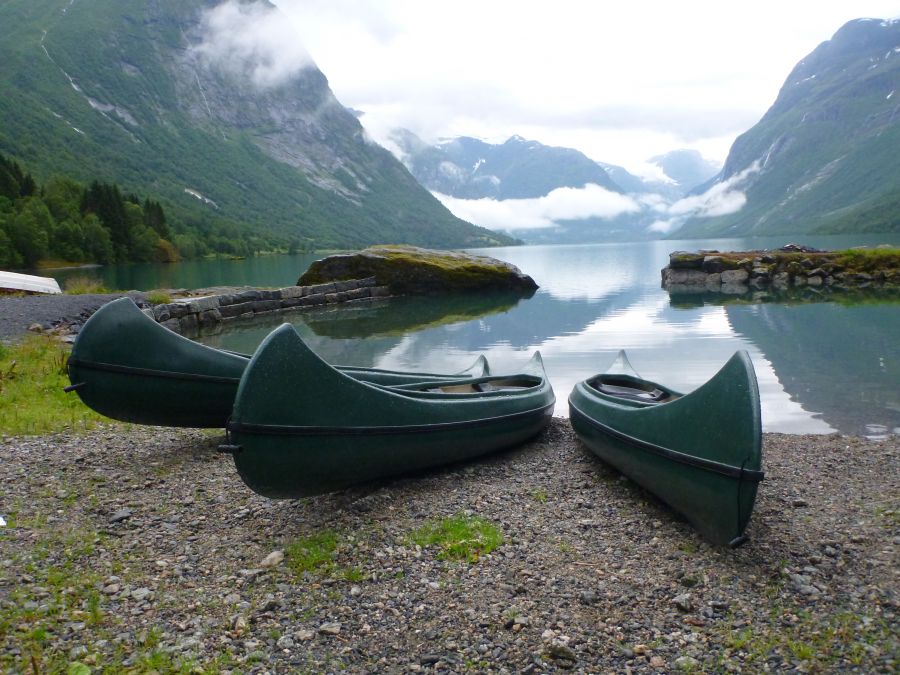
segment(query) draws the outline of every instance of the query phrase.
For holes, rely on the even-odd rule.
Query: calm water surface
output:
[[[874,300],[844,302],[725,304],[710,297],[677,301],[660,288],[659,273],[672,250],[707,248],[734,250],[781,246],[787,239],[779,239],[666,241],[569,246],[518,247],[478,251],[516,264],[541,285],[534,297],[523,300],[501,296],[470,298],[403,298],[288,317],[317,352],[331,363],[396,369],[452,371],[466,366],[481,352],[487,356],[494,372],[514,371],[539,349],[558,398],[556,414],[567,415],[567,394],[576,382],[604,369],[621,349],[626,349],[633,366],[642,376],[688,392],[708,380],[738,348],[751,354],[760,385],[764,430],[794,433],[839,432],[875,436],[900,432],[900,303]],[[107,282],[116,288],[191,287],[227,284],[291,285],[314,256],[272,256],[239,261],[221,260],[165,266],[137,266],[103,269],[104,274],[132,275],[133,283]],[[206,344],[250,352],[281,319],[244,325],[202,339]],[[826,248],[882,243],[900,244],[900,237],[880,235],[871,238],[803,237],[803,243]],[[166,271],[153,280],[153,269]]]

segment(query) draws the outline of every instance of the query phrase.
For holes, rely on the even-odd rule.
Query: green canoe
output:
[[[68,363],[68,372],[71,384],[66,390],[75,390],[84,403],[99,413],[118,420],[149,425],[193,427],[224,427],[230,415],[240,379],[250,360],[249,356],[213,348],[194,342],[167,329],[143,313],[130,298],[120,298],[103,306],[88,319],[77,336]],[[399,384],[443,378],[482,376],[490,372],[483,355],[468,369],[457,375],[418,373],[349,367],[340,367],[349,377],[384,384]],[[294,387],[306,381],[301,375]]]
[[[690,394],[682,395],[658,384],[641,379],[631,368],[623,351],[611,370],[576,384],[569,398],[571,424],[583,442],[597,455],[680,512],[704,538],[712,543],[736,546],[746,540],[744,533],[751,516],[759,483],[763,478],[762,468],[760,403],[757,383],[750,358],[745,351],[738,351],[714,377]]]
[[[267,497],[290,498],[319,494],[366,482],[468,459],[519,444],[540,432],[550,421],[555,399],[538,352],[520,373],[506,376],[484,376],[465,379],[441,379],[398,386],[386,386],[358,380],[324,362],[306,345],[291,325],[285,323],[263,340],[241,379],[228,429],[228,443],[219,449],[232,453],[240,476],[252,490]]]

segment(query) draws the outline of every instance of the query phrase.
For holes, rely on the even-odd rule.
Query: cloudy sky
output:
[[[377,139],[392,126],[404,126],[428,140],[466,134],[497,142],[515,134],[547,144],[577,148],[595,160],[619,164],[636,171],[651,156],[684,146],[697,149],[708,158],[722,163],[735,136],[752,126],[772,103],[792,67],[848,20],[861,17],[894,18],[900,15],[900,0],[755,1],[749,2],[642,0],[627,2],[569,0],[275,0],[344,105],[365,112],[363,123]]]

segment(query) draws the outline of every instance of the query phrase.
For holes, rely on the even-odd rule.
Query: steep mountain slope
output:
[[[560,187],[581,187],[590,183],[618,193],[623,192],[622,188],[615,184],[604,169],[582,153],[573,149],[547,146],[515,135],[502,144],[490,144],[474,138],[460,137],[434,145],[428,145],[408,130],[396,130],[391,139],[400,149],[411,172],[421,184],[433,191],[463,199],[493,198],[502,200],[541,197]]]
[[[471,225],[453,216],[411,177],[388,152],[368,140],[356,118],[335,99],[324,76],[311,61],[294,60],[285,70],[281,55],[248,43],[258,22],[270,20],[275,8],[265,2],[229,2],[230,25],[217,13],[223,8],[211,0],[6,0],[0,6],[0,150],[22,161],[42,179],[57,171],[83,179],[98,177],[160,198],[170,215],[226,229],[240,223],[319,247],[348,247],[388,241],[437,246],[472,246],[511,242],[508,238]]]
[[[689,221],[674,236],[734,235],[821,232],[900,231],[900,87],[900,21],[851,20],[804,59],[790,73],[775,102],[760,122],[735,141],[718,182],[745,193],[747,203],[736,213]]]

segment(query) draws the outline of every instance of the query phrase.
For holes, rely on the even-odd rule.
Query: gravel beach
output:
[[[62,323],[81,323],[101,306],[114,299],[127,295],[138,301],[144,298],[146,294],[136,291],[126,293],[69,295],[65,294],[51,295],[31,295],[4,297],[0,296],[0,340],[6,341],[14,339],[24,333],[35,323],[40,324],[45,330]]]
[[[112,425],[79,435],[5,438],[0,445],[0,669],[4,672],[65,672],[75,663],[106,672],[411,672],[590,673],[657,672],[896,672],[898,655],[897,582],[900,535],[900,440],[877,442],[845,436],[765,435],[765,480],[761,486],[747,544],[736,550],[710,548],[674,513],[588,453],[563,419],[555,419],[549,430],[524,447],[462,466],[314,498],[278,502],[257,496],[242,484],[229,456],[217,453],[220,433]],[[425,522],[460,514],[476,515],[498,527],[504,543],[475,562],[445,560],[436,547],[416,547],[409,536]],[[291,546],[325,534],[335,543],[324,564],[300,573],[292,564]]]

